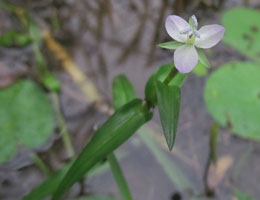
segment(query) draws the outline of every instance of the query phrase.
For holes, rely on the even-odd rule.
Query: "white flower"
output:
[[[222,26],[214,24],[215,25],[209,25],[203,26],[197,31],[198,23],[196,18],[194,14],[190,19],[188,24],[183,18],[175,15],[171,15],[167,17],[165,26],[168,33],[173,39],[184,44],[176,49],[174,53],[174,62],[176,67],[180,73],[189,73],[197,65],[198,61],[198,55],[197,51],[195,47],[205,49],[210,48],[216,45],[222,38],[224,36],[225,28]]]

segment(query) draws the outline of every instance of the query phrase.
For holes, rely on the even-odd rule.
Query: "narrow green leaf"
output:
[[[45,181],[39,185],[35,187],[32,191],[23,198],[23,200],[39,200],[44,199],[48,197],[55,192],[60,182],[68,170],[72,163],[69,163],[64,166],[60,169],[55,172]],[[108,162],[103,163],[103,161],[98,163],[89,171],[88,175],[88,179],[93,179],[93,178],[101,175],[108,171],[110,168]],[[127,156],[124,152],[120,152],[116,155],[119,160]]]
[[[133,99],[137,96],[136,95],[133,87],[131,83],[127,78],[125,75],[120,75],[116,77],[115,77],[113,81],[113,97],[114,109],[117,110],[122,106],[128,103]],[[132,197],[126,180],[121,169],[116,157],[113,152],[111,154],[107,156],[108,161],[109,163],[116,182],[119,190],[124,200],[132,200]]]
[[[113,101],[115,110],[116,110],[122,106],[137,97],[134,89],[130,81],[129,81],[125,75],[119,75],[115,77],[113,81]]]
[[[210,66],[210,64],[205,54],[202,49],[197,48],[198,56],[199,56],[199,60],[203,66],[207,67],[208,69]]]
[[[207,75],[208,71],[208,67],[207,69],[201,62],[198,62],[198,63],[192,71],[194,73],[198,76],[201,77]]]
[[[17,32],[18,31],[15,31],[11,30],[1,35],[0,36],[0,46],[7,47],[23,47],[31,43],[32,41],[29,34]]]
[[[155,84],[156,78],[157,80],[156,74],[152,74],[149,78],[146,84],[145,89],[145,99],[147,103],[152,105],[156,105],[157,103],[156,91]]]
[[[171,42],[162,43],[157,46],[161,48],[169,49],[173,50],[178,48],[179,47],[183,45],[184,44],[176,41],[169,41]]]
[[[61,169],[57,171],[45,181],[41,184],[35,188],[27,195],[22,199],[25,200],[39,200],[43,199],[47,197],[54,192],[57,188],[60,182],[68,170],[70,166],[71,165],[66,165]]]
[[[170,151],[171,150],[172,150],[174,143],[176,135],[177,130],[178,122],[180,107],[181,91],[179,87],[166,85],[159,81],[158,80],[156,84],[157,92],[158,106],[159,110],[160,118],[165,137]]]
[[[133,199],[130,192],[128,185],[124,177],[123,173],[117,160],[114,154],[112,153],[107,157],[113,174],[116,181],[118,187],[122,195],[123,199],[124,200],[131,200]]]
[[[146,110],[144,108],[140,99],[135,99],[130,102],[122,107],[110,117],[100,129],[96,133],[91,140],[83,150],[77,158],[68,172],[60,183],[58,188],[54,194],[53,200],[57,200],[61,198],[65,192],[67,192],[72,185],[76,182],[98,162],[103,159],[117,148],[129,138],[140,127],[146,122],[152,118],[152,114]]]
[[[160,66],[156,73],[152,74],[148,80],[145,87],[145,98],[147,102],[151,102],[155,105],[157,104],[156,87],[156,81],[159,80],[162,82],[166,79],[167,76],[170,72],[172,68],[172,64],[168,64],[170,65],[164,65]],[[169,84],[169,85],[173,86],[172,85],[179,87],[182,87],[183,84],[186,79],[187,75],[188,74],[184,74],[178,73]]]

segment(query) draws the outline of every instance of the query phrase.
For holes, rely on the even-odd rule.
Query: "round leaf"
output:
[[[35,84],[31,81],[19,81],[11,87],[4,90],[0,90],[0,146],[1,144],[0,153],[0,162],[4,162],[8,160],[14,156],[17,150],[18,146],[31,148],[36,147],[43,144],[53,131],[54,125],[53,115],[51,103],[45,95],[43,91]]]
[[[222,21],[223,26],[227,29],[225,34],[224,41],[225,42],[236,49],[242,53],[255,61],[260,62],[260,25],[259,21],[260,17],[260,12],[256,10],[245,8],[236,8],[227,11],[223,14]]]
[[[230,124],[234,133],[242,137],[251,139],[260,140],[260,87],[259,89],[260,81],[260,67],[256,65],[248,63],[238,62],[227,64],[221,67],[213,73],[212,73],[207,82],[204,95],[207,106],[209,111],[212,115],[221,125],[225,126]]]

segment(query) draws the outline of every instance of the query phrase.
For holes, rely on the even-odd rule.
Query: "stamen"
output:
[[[192,30],[190,26],[189,28],[183,29],[185,30],[180,31],[180,34],[186,34],[190,32]]]
[[[190,40],[193,36],[193,35],[192,32],[189,36]]]
[[[198,31],[197,30],[193,30],[194,35],[198,38],[200,38],[200,35]]]
[[[198,25],[198,22],[196,16],[194,15],[192,15],[192,20],[195,27],[199,26]]]

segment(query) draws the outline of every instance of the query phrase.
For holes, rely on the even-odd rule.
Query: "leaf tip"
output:
[[[169,151],[172,151],[174,144],[174,140],[172,141],[167,140],[167,145],[169,149]]]

